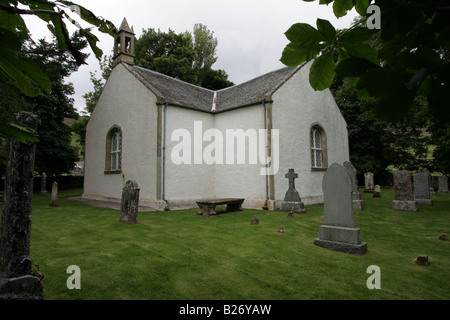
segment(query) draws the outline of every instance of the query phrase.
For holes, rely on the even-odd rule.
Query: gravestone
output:
[[[374,176],[372,172],[367,172],[364,174],[365,182],[365,188],[364,192],[367,193],[373,193],[374,189]]]
[[[351,178],[352,182],[352,196],[353,208],[356,210],[365,210],[365,203],[360,192],[358,187],[357,176],[357,172],[353,165],[349,162],[347,161],[343,163],[344,167],[348,172]]]
[[[49,204],[49,206],[54,207],[59,207],[58,196],[58,184],[57,182],[53,182],[52,185],[51,200]]]
[[[294,172],[294,169],[289,169],[287,174],[285,174],[285,178],[289,179],[289,186],[285,196],[284,200],[281,205],[281,211],[290,211],[300,213],[305,213],[306,211],[302,202],[299,194],[295,187],[295,179],[298,178],[298,174]]]
[[[414,177],[414,186],[415,200],[417,201],[418,205],[428,206],[432,206],[433,205],[430,193],[431,183],[431,176],[429,172],[423,172],[416,174]]]
[[[346,169],[337,163],[333,163],[326,172],[323,179],[322,186],[324,197],[324,210],[325,214],[323,224],[319,228],[319,238],[314,239],[314,244],[318,246],[337,251],[354,254],[364,254],[367,250],[367,243],[361,241],[361,232],[359,228],[356,228],[356,223],[354,219],[352,199],[352,180]]]
[[[132,224],[136,224],[137,220],[139,204],[139,193],[140,189],[135,181],[130,180],[126,182],[126,183],[123,189],[122,194],[121,205],[120,222]]]
[[[435,190],[431,185],[430,187],[430,196],[435,196],[436,194]]]
[[[395,200],[392,201],[392,207],[394,210],[405,211],[409,211],[418,212],[418,203],[414,200],[413,191],[412,175],[411,175],[410,171],[404,170],[397,170],[393,172],[394,180],[394,194]]]
[[[47,190],[46,189],[46,174],[44,171],[41,175],[41,188],[40,195],[43,196],[47,196],[48,194]]]
[[[448,177],[445,175],[443,175],[438,178],[439,188],[438,192],[441,193],[449,193],[448,182]]]
[[[0,244],[0,299],[17,300],[43,300],[43,288],[40,279],[33,274],[30,256],[30,248],[32,213],[32,204],[34,169],[36,146],[35,142],[22,143],[15,139],[9,138],[7,144],[7,155],[5,189],[5,196],[2,213]],[[21,112],[14,115],[14,121],[25,124],[30,128],[36,131],[38,120],[36,115],[26,112]]]
[[[381,198],[381,187],[379,185],[375,185],[374,187],[374,191],[373,196],[375,198]]]

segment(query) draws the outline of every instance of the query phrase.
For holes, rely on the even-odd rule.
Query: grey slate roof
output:
[[[211,112],[215,92],[211,90],[199,87],[154,71],[140,67],[122,64],[150,90],[157,96],[159,102],[193,109],[205,112]],[[266,74],[244,83],[220,90],[216,91],[217,96],[216,105],[216,112],[226,111],[227,110],[261,103],[265,100],[270,99],[272,94],[296,72],[304,65],[293,68],[289,66]]]

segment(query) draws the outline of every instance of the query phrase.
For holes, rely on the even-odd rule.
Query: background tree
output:
[[[152,29],[148,29],[144,31],[140,38],[135,41],[135,63],[142,67],[156,71],[181,80],[194,84],[197,80],[196,71],[192,68],[196,54],[194,50],[191,33],[187,32],[177,34],[171,29],[166,33],[159,30]]]
[[[78,152],[71,144],[72,130],[64,123],[65,119],[77,119],[78,115],[73,105],[73,99],[69,97],[74,93],[73,85],[65,82],[65,78],[78,69],[78,65],[71,54],[66,51],[59,51],[56,39],[51,42],[41,38],[38,42],[28,41],[22,46],[22,54],[28,59],[37,65],[50,79],[52,87],[50,93],[42,93],[35,97],[26,97],[10,82],[3,82],[0,86],[0,104],[2,119],[6,122],[11,121],[13,114],[19,111],[30,111],[39,116],[38,134],[40,139],[37,143],[35,167],[38,172],[45,172],[49,175],[56,175],[69,172],[74,167],[74,163],[78,160]],[[80,37],[80,33],[76,32],[71,38],[73,45],[80,51],[87,46],[87,42]],[[6,151],[2,148],[4,159],[6,159]]]
[[[94,86],[93,91],[87,93],[82,97],[85,99],[86,105],[85,111],[83,113],[76,122],[73,123],[72,128],[73,131],[76,135],[76,140],[79,144],[81,148],[80,153],[84,157],[85,145],[86,128],[89,120],[90,116],[94,109],[102,92],[107,80],[109,77],[112,70],[112,61],[113,63],[112,55],[107,55],[109,56],[104,56],[100,62],[101,75],[99,78],[97,75],[97,71],[93,72],[90,72],[90,79]]]
[[[200,24],[196,24],[193,31],[194,35],[187,31],[179,34],[170,29],[167,33],[159,30],[151,29],[144,30],[140,38],[135,41],[135,63],[139,66],[159,72],[175,78],[213,90],[218,90],[233,85],[228,79],[227,73],[223,70],[213,70],[212,66],[218,58],[215,55],[217,44],[217,39],[213,37],[213,32],[209,31],[206,26]]]
[[[46,172],[48,176],[66,173],[73,169],[75,162],[79,159],[77,149],[71,145],[72,131],[65,123],[65,119],[77,119],[78,115],[73,104],[73,99],[69,97],[74,94],[74,89],[72,83],[65,83],[64,79],[74,72],[78,70],[78,65],[72,55],[65,51],[59,51],[56,39],[50,43],[43,39],[35,43],[31,43],[24,49],[29,58],[39,65],[40,69],[47,74],[52,84],[52,91],[48,94],[41,94],[34,98],[28,98],[33,102],[34,106],[32,111],[39,116],[40,122],[38,126],[39,142],[37,143],[35,167],[38,172]],[[87,42],[83,40],[79,32],[75,32],[71,39],[72,44],[80,51],[87,46]],[[83,54],[86,58],[88,54]]]
[[[203,80],[207,77],[209,70],[211,70],[212,65],[217,61],[216,50],[218,42],[216,38],[214,38],[214,32],[208,30],[206,26],[202,24],[195,24],[193,31],[194,42],[195,58],[193,63],[193,67],[197,74],[197,85],[202,86]]]

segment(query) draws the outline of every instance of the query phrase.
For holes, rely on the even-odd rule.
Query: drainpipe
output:
[[[168,104],[169,103],[165,102],[163,108],[163,149],[162,170],[162,200],[165,201],[166,205],[165,206],[164,211],[169,211],[169,203],[165,198],[165,174],[166,154],[166,111]]]
[[[262,102],[264,109],[264,120],[265,138],[266,157],[266,161],[267,163],[265,164],[266,168],[266,176],[265,174],[266,180],[266,196],[265,205],[263,206],[263,210],[268,210],[269,189],[269,183],[268,178],[269,180],[268,173],[268,161],[267,161],[269,149],[268,142],[267,123],[267,107],[264,100]]]

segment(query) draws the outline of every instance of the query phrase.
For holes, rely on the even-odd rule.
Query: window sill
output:
[[[325,167],[321,168],[316,167],[312,167],[311,170],[312,171],[325,171],[329,168]]]
[[[113,171],[109,170],[105,170],[104,173],[105,175],[112,174],[121,174],[122,172],[122,170],[117,170]]]

